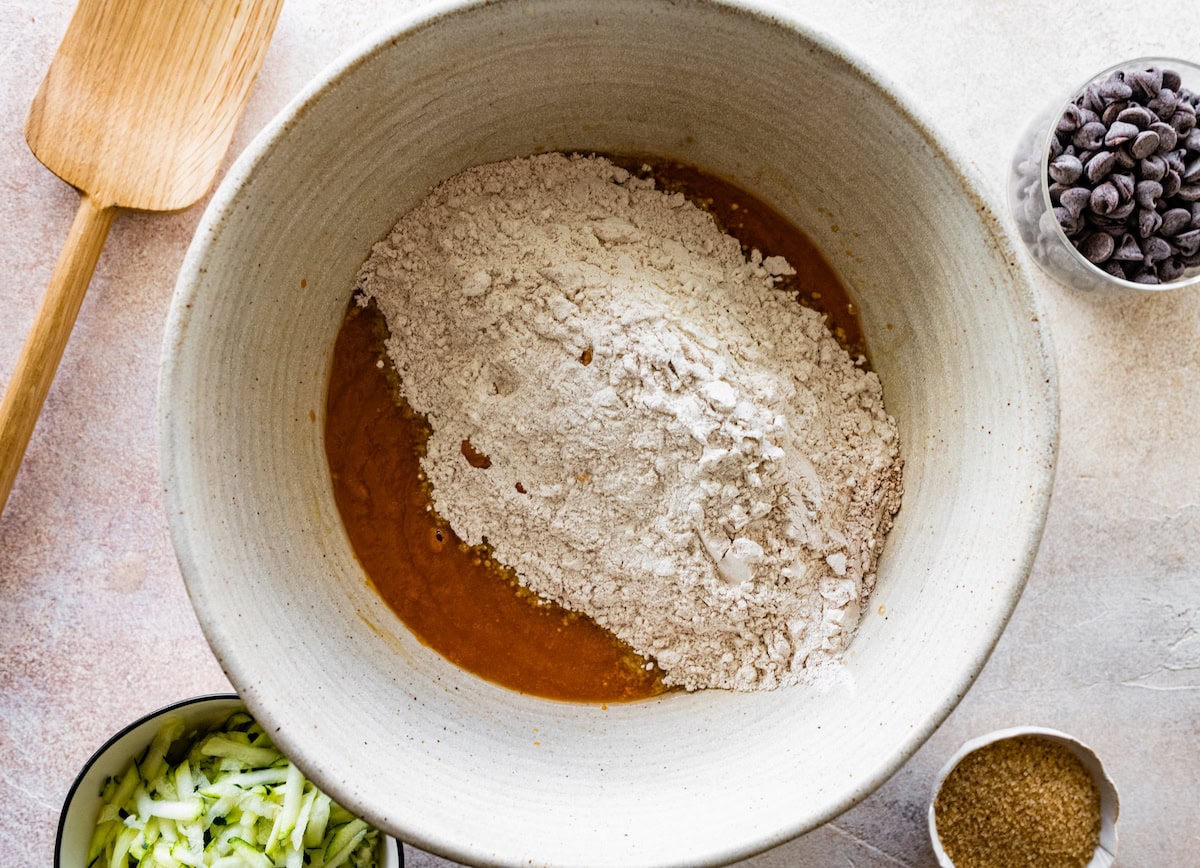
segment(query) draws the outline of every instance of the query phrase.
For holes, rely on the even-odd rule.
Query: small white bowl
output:
[[[101,804],[100,793],[106,779],[123,771],[134,758],[149,745],[167,715],[182,718],[187,731],[198,731],[217,726],[231,714],[245,709],[244,703],[235,693],[205,695],[186,699],[161,708],[134,721],[110,737],[86,762],[68,791],[59,820],[55,848],[54,868],[84,868],[89,845]],[[381,834],[379,868],[403,868],[403,857],[398,841]]]
[[[956,868],[943,848],[937,830],[935,807],[936,799],[947,777],[966,756],[990,744],[1021,736],[1034,736],[1065,746],[1082,764],[1094,781],[1100,797],[1101,826],[1098,846],[1087,868],[1108,868],[1113,864],[1117,850],[1117,834],[1116,827],[1119,811],[1119,799],[1115,785],[1105,772],[1097,755],[1091,748],[1066,733],[1048,728],[1029,726],[1021,726],[991,732],[966,742],[949,760],[940,771],[934,786],[928,810],[928,822],[932,845],[940,868]]]

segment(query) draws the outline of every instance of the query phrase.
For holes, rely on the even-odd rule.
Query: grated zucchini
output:
[[[217,729],[186,739],[182,719],[168,717],[147,750],[119,775],[107,779],[101,790],[102,803],[88,851],[88,868],[336,868],[343,865],[366,868],[376,867],[380,833],[330,800],[281,754],[261,727],[243,712],[234,713]]]

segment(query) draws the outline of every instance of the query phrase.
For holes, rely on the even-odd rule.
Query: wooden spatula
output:
[[[45,166],[82,193],[82,201],[0,407],[0,507],[2,511],[70,333],[101,250],[118,209],[178,210],[203,197],[216,175],[270,41],[283,0],[81,0],[27,117],[26,138],[34,154]]]

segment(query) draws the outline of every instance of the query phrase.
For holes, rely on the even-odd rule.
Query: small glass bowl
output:
[[[929,833],[939,868],[956,868],[944,848],[937,829],[936,801],[945,781],[958,765],[970,754],[994,743],[1022,736],[1033,736],[1063,746],[1077,758],[1091,776],[1100,797],[1100,817],[1101,821],[1099,842],[1087,868],[1110,868],[1114,862],[1117,850],[1117,821],[1119,813],[1119,796],[1115,785],[1104,769],[1097,755],[1090,747],[1064,732],[1039,726],[1020,726],[991,732],[968,741],[948,760],[939,773],[935,782],[927,813]]]
[[[1121,290],[1142,292],[1184,288],[1200,285],[1200,267],[1191,267],[1175,280],[1157,284],[1145,284],[1117,277],[1088,260],[1073,244],[1054,215],[1050,187],[1049,165],[1051,158],[1051,142],[1059,120],[1070,105],[1091,85],[1101,82],[1114,72],[1156,67],[1175,70],[1180,75],[1183,87],[1200,93],[1200,66],[1176,58],[1144,57],[1118,63],[1098,73],[1038,114],[1022,136],[1010,168],[1008,187],[1009,206],[1023,242],[1036,263],[1050,276],[1071,287],[1091,291]]]

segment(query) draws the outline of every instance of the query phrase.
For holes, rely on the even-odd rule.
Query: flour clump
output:
[[[901,468],[895,424],[883,407],[880,380],[838,345],[820,316],[776,284],[793,270],[783,257],[750,254],[680,193],[670,193],[602,158],[548,154],[472,168],[437,187],[377,245],[359,275],[360,303],[376,302],[391,329],[387,347],[407,401],[428,419],[432,432],[422,464],[437,511],[469,545],[485,544],[530,590],[590,617],[662,668],[667,683],[695,688],[765,689],[812,680],[847,645],[875,579],[875,563],[901,497]]]

